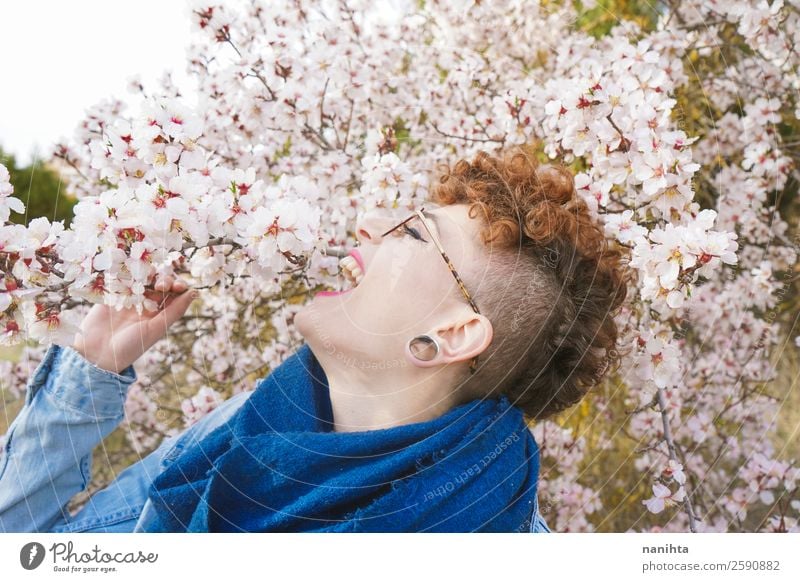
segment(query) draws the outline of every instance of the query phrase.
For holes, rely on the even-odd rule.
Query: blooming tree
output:
[[[216,2],[197,0],[187,10],[195,29],[187,55],[193,103],[166,76],[153,88],[131,80],[144,105],[135,112],[116,99],[93,106],[71,140],[55,145],[54,156],[69,168],[70,188],[79,198],[71,228],[38,217],[25,226],[8,223],[9,212],[24,212],[0,165],[0,344],[26,344],[20,362],[1,362],[6,392],[21,399],[29,373],[49,342],[70,343],[90,304],[155,309],[144,293],[159,274],[179,275],[205,291],[199,308],[137,362],[138,379],[127,399],[125,428],[132,447],[141,455],[261,377],[299,345],[292,317],[309,293],[337,282],[338,258],[324,254],[326,247],[352,245],[354,220],[360,211],[382,206],[414,208],[424,199],[430,173],[439,163],[516,144],[539,144],[542,155],[560,159],[575,171],[575,188],[612,239],[629,248],[635,279],[620,320],[626,357],[613,378],[614,392],[589,400],[588,422],[569,423],[574,413],[533,426],[545,462],[541,483],[545,516],[558,531],[590,531],[602,526],[612,488],[629,491],[640,513],[631,529],[642,531],[742,531],[749,511],[764,511],[759,530],[798,531],[800,469],[779,458],[770,437],[781,402],[766,389],[774,375],[768,350],[782,338],[774,318],[790,282],[778,282],[797,260],[798,241],[772,201],[798,175],[792,132],[800,116],[797,42],[800,38],[800,0],[675,1],[662,4],[648,23],[623,19],[606,34],[578,25],[593,3],[509,1],[501,4],[458,0],[397,3],[380,10],[361,0]],[[607,469],[602,482],[584,478],[592,457],[625,441],[638,445],[629,483]],[[624,415],[623,433],[612,432],[608,420]]]

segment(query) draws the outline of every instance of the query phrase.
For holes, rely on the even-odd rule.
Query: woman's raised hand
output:
[[[103,304],[94,305],[84,319],[71,347],[77,351],[86,359],[101,368],[115,373],[119,373],[133,363],[146,351],[166,335],[168,327],[181,318],[198,292],[189,290],[185,281],[169,276],[157,280],[153,291],[145,291],[145,296],[159,304],[159,310],[155,312],[144,310],[139,314],[134,307],[118,310]]]

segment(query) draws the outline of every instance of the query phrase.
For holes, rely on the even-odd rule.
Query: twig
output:
[[[676,446],[671,431],[667,414],[666,400],[664,396],[664,389],[659,387],[657,390],[657,399],[661,414],[664,436],[669,452],[669,458],[677,463],[679,460],[676,451]],[[692,533],[696,533],[696,527],[694,511],[692,506],[691,497],[689,490],[684,483],[685,498],[684,504],[689,520],[689,526]]]
[[[428,124],[438,133],[444,137],[455,139],[459,139],[465,141],[471,142],[486,143],[498,143],[502,144],[506,140],[495,138],[475,138],[469,137],[450,134],[442,131],[437,127],[435,123],[429,121]]]

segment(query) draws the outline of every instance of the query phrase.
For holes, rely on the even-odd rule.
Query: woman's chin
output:
[[[297,312],[294,317],[294,323],[297,330],[306,340],[314,338],[322,338],[330,335],[330,330],[333,321],[336,317],[334,312],[336,309],[336,296],[320,294],[318,293],[313,296],[311,300],[306,302]]]

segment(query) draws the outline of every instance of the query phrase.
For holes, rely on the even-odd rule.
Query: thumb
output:
[[[176,296],[153,318],[147,324],[157,333],[163,334],[169,326],[182,317],[189,306],[192,302],[200,293],[196,290],[189,289]]]
[[[199,296],[199,291],[188,289],[187,290],[173,299],[163,310],[166,319],[167,327],[182,317],[194,299]]]

